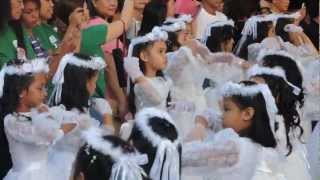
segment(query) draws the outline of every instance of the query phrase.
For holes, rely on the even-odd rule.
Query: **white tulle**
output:
[[[316,180],[320,178],[320,170],[319,172],[320,166],[320,123],[318,122],[312,134],[308,143],[308,159],[310,163],[310,169],[311,175],[313,180]]]
[[[171,86],[171,80],[167,78],[160,77],[156,77],[152,78],[145,77],[147,81],[135,84],[134,88],[135,96],[135,104],[137,111],[137,112],[146,107],[155,107],[164,110],[166,110],[167,100]]]
[[[98,121],[92,118],[86,113],[80,113],[78,110],[68,111],[68,112],[63,119],[62,122],[69,123],[74,123],[78,125],[70,132],[63,137],[63,138],[56,142],[56,144],[50,148],[48,160],[49,160],[49,165],[51,176],[55,179],[65,180],[69,180],[72,172],[72,167],[76,157],[76,155],[80,147],[84,144],[84,140],[81,137],[81,132],[93,126],[99,126]]]
[[[285,175],[281,173],[281,165],[282,157],[278,152],[271,148],[265,148],[253,142],[249,139],[240,137],[231,129],[224,129],[214,135],[213,137],[202,142],[191,142],[183,145],[182,164],[184,168],[183,170],[193,174],[199,174],[205,177],[203,179],[214,180],[228,180],[232,179],[247,180],[251,179],[256,180],[266,180],[268,179],[281,180],[285,179]]]
[[[49,146],[53,144],[57,140],[62,137],[64,133],[60,129],[60,125],[58,121],[51,116],[50,112],[41,113],[35,112],[12,114],[7,115],[4,120],[4,125],[6,134],[8,141],[13,164],[12,168],[4,179],[7,180],[35,180],[50,179],[49,170],[47,166],[48,150]]]

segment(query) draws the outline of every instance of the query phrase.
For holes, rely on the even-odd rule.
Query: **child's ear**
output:
[[[139,56],[142,61],[147,62],[148,61],[148,57],[147,59],[148,56],[147,52],[143,50],[143,51],[140,52]]]
[[[27,93],[27,90],[26,89],[24,90],[20,93],[19,98],[21,99],[25,97],[26,97]]]
[[[249,107],[245,109],[244,109],[242,113],[243,119],[246,121],[250,121],[253,117],[255,112],[254,108],[250,107]]]

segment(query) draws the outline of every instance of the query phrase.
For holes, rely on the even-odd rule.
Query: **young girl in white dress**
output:
[[[51,100],[54,105],[61,105],[65,106],[67,110],[73,112],[77,118],[67,120],[77,124],[76,128],[69,134],[58,141],[50,150],[49,159],[52,170],[52,175],[55,179],[68,180],[71,176],[73,164],[75,160],[77,152],[84,142],[81,136],[81,132],[92,126],[99,127],[105,130],[106,133],[113,134],[113,129],[111,116],[112,112],[110,106],[106,100],[99,98],[88,99],[94,94],[96,86],[96,82],[98,78],[99,70],[103,70],[105,63],[101,58],[88,56],[81,54],[68,54],[63,57],[53,78],[54,90],[52,94]],[[102,117],[100,122],[91,116],[89,109],[93,109]]]
[[[226,128],[215,133],[213,131],[211,136],[203,136],[202,141],[193,141],[183,144],[182,161],[183,170],[187,169],[191,173],[204,175],[205,179],[216,180],[238,179],[243,180],[281,180],[285,178],[281,168],[283,157],[280,153],[276,151],[275,116],[277,112],[275,101],[267,85],[259,84],[249,81],[244,81],[238,84],[229,82],[224,85],[220,91],[223,98],[221,103],[222,109],[222,121],[217,121],[217,118],[210,116],[203,116],[197,119],[198,127],[212,128],[215,126]],[[204,130],[197,127],[198,132]]]
[[[9,143],[9,147],[12,160],[12,168],[8,173],[4,179],[7,180],[36,180],[51,179],[48,167],[48,148],[52,145],[75,127],[75,123],[69,123],[61,124],[62,119],[57,118],[63,116],[64,112],[63,109],[56,108],[55,113],[53,109],[48,109],[43,103],[46,97],[46,92],[45,88],[47,80],[46,74],[49,70],[48,65],[45,59],[36,59],[34,60],[25,62],[19,60],[15,60],[10,64],[2,68],[0,78],[1,110],[4,118],[3,120],[5,133]]]
[[[118,137],[110,135],[105,135],[100,129],[94,128],[90,128],[82,133],[86,144],[81,147],[78,153],[76,158],[73,176],[72,180],[121,180],[119,179],[128,180],[130,179],[135,180],[150,180],[144,171],[139,165],[147,164],[148,158],[146,154],[141,155],[137,153],[133,146]]]
[[[258,83],[263,83],[267,84],[276,100],[276,102],[278,109],[278,114],[277,119],[278,127],[276,131],[277,135],[277,143],[278,141],[277,149],[286,156],[286,160],[285,165],[283,169],[288,179],[296,180],[303,179],[307,180],[311,179],[309,171],[309,163],[307,159],[307,154],[305,145],[301,138],[303,131],[301,124],[300,116],[298,112],[297,105],[299,102],[299,95],[301,90],[297,87],[287,81],[284,70],[279,67],[271,68],[264,67],[260,67],[256,65],[249,69],[247,73],[248,77]]]

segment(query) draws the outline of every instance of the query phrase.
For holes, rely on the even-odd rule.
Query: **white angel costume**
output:
[[[48,147],[65,134],[60,128],[59,122],[50,112],[45,112],[41,113],[36,110],[32,110],[31,112],[15,112],[7,115],[4,119],[4,129],[8,142],[13,164],[12,168],[5,177],[4,180],[34,180],[49,179],[47,164]],[[16,65],[14,64],[3,67],[0,73],[0,98],[5,94],[3,94],[4,80],[6,75],[12,75],[23,76],[28,74],[35,75],[41,73],[49,73],[49,67],[46,59],[35,59],[31,61],[22,62],[22,64]]]
[[[309,163],[307,159],[307,155],[306,148],[300,138],[300,129],[290,129],[289,135],[289,139],[292,146],[292,152],[286,157],[286,161],[284,161],[283,166],[283,171],[288,179],[297,180],[302,179],[307,180],[311,179],[309,171]],[[262,67],[255,65],[247,71],[248,78],[253,77],[257,75],[262,75],[264,74],[277,76],[282,78],[286,83],[294,89],[292,93],[296,94],[300,94],[300,89],[287,81],[284,70],[279,67],[274,68]],[[278,124],[278,128],[276,132],[277,146],[277,150],[283,154],[283,155],[287,155],[289,152],[287,145],[286,133],[284,121],[282,115],[276,115],[276,121]]]
[[[27,113],[16,113],[7,115],[4,120],[5,131],[9,143],[10,151],[13,163],[13,167],[12,168],[4,179],[7,180],[33,180],[50,179],[50,173],[51,169],[48,169],[48,152],[49,146],[53,144],[64,135],[63,131],[60,128],[60,123],[51,117],[50,113],[45,113],[29,112]]]
[[[283,156],[273,148],[267,148],[260,145],[245,137],[240,137],[233,129],[225,129],[215,133],[214,133],[203,141],[193,141],[183,144],[182,163],[183,168],[194,174],[205,175],[204,179],[213,180],[235,179],[246,180],[268,180],[272,179],[277,180],[285,180],[285,175],[282,171],[282,161],[284,160],[284,156]],[[253,87],[244,87],[239,84],[227,83],[222,89],[223,96],[229,96],[233,94],[240,94],[249,95],[261,92],[266,100],[267,109],[270,119],[270,124],[272,130],[274,127],[274,120],[273,118],[277,109],[273,98],[270,91],[266,85],[256,85]],[[220,122],[208,122],[209,124],[217,126]],[[212,118],[211,121],[218,119],[216,118]]]
[[[308,159],[310,163],[310,170],[312,178],[312,180],[316,180],[320,179],[320,171],[319,173],[320,165],[320,123],[318,122],[312,133],[308,142],[307,149],[308,147]]]
[[[92,126],[99,127],[99,122],[90,116],[88,108],[85,112],[80,112],[76,109],[71,109],[63,120],[64,123],[72,123],[77,124],[75,128],[61,139],[50,149],[49,156],[49,164],[52,171],[51,174],[54,179],[65,180],[69,180],[72,172],[72,168],[78,151],[80,147],[85,143],[81,136],[82,132]],[[64,82],[64,69],[68,64],[82,67],[90,69],[98,70],[103,69],[105,65],[104,61],[100,58],[96,57],[92,57],[91,60],[85,61],[80,59],[76,57],[72,54],[68,54],[63,57],[55,74],[53,78],[53,83],[55,86],[54,91],[51,98],[57,104],[59,104],[61,100],[62,85]],[[100,112],[106,112],[109,110],[104,110],[107,109],[111,109],[105,101],[104,102],[105,108],[97,111]],[[96,98],[93,102],[93,106],[101,106],[98,100]],[[110,131],[105,131],[112,134],[112,129],[111,128]],[[110,110],[109,114],[111,114],[111,110]]]

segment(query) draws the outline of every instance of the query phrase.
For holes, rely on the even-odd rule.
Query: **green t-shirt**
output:
[[[33,35],[39,39],[42,48],[43,48],[47,51],[57,49],[60,41],[60,37],[58,33],[58,32],[55,31],[53,26],[50,25],[45,23],[41,23],[41,24],[33,28],[32,33],[33,31]]]
[[[100,57],[104,59],[105,58],[104,53],[102,49],[102,45],[106,44],[105,43],[107,32],[107,25],[105,24],[101,24],[97,25],[94,25],[82,30],[81,35],[81,42],[80,53],[82,53],[91,56],[96,56]],[[97,81],[97,86],[95,96],[100,97],[104,97],[105,93],[106,85],[105,76],[105,72],[106,71],[102,70],[99,73],[99,77]]]
[[[11,26],[7,25],[6,25],[0,33],[0,67],[2,67],[5,63],[9,62],[9,61],[17,58],[17,38]],[[35,54],[34,50],[33,50],[30,42],[28,39],[27,33],[24,29],[23,32],[25,47],[26,55],[28,59],[34,59],[36,55]]]

